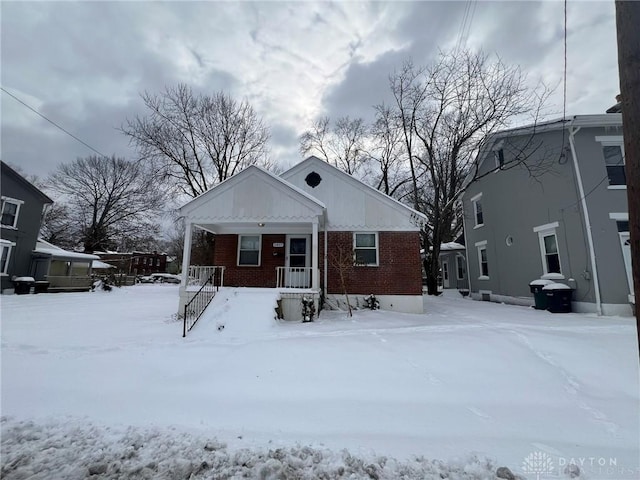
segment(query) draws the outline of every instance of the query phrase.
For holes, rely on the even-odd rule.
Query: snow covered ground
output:
[[[640,392],[635,319],[547,313],[528,308],[471,301],[451,291],[438,298],[426,298],[424,316],[361,310],[351,319],[338,312],[323,312],[315,323],[274,322],[271,295],[266,291],[248,301],[242,289],[222,289],[207,313],[184,340],[175,314],[178,286],[149,284],[92,293],[1,296],[2,328],[2,478],[130,478],[482,478],[494,478],[497,467],[505,466],[526,479],[566,478],[579,472],[579,479],[640,479]]]

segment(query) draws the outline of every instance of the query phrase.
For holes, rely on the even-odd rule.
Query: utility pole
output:
[[[635,299],[635,312],[639,350],[640,352],[640,310],[637,305],[640,300],[640,28],[640,2],[625,0],[615,0],[616,16],[619,71],[625,156],[625,170],[627,183],[630,241]]]

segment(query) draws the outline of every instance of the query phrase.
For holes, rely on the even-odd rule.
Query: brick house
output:
[[[155,251],[151,252],[135,251],[133,252],[120,253],[114,252],[97,252],[101,260],[118,268],[116,272],[128,275],[149,275],[153,273],[167,273],[167,254]]]
[[[298,290],[334,305],[343,302],[343,281],[353,303],[363,303],[364,297],[374,293],[382,309],[416,313],[423,311],[419,230],[426,220],[423,215],[317,158],[310,157],[278,176],[256,166],[251,166],[186,204],[179,211],[186,225],[180,310],[190,298],[189,278],[202,278],[202,272],[223,271],[222,277],[224,286],[276,288],[289,293]],[[192,232],[197,228],[214,234],[213,265],[197,266],[190,264]]]

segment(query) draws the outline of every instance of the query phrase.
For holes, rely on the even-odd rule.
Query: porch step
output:
[[[244,337],[267,332],[277,326],[275,311],[280,294],[276,289],[222,287],[203,313],[192,332],[197,335],[221,334],[227,336]]]

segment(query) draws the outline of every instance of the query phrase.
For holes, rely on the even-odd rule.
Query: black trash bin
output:
[[[46,281],[36,281],[35,284],[34,292],[35,294],[42,293],[47,293],[49,288],[50,282]]]
[[[533,281],[529,283],[531,293],[533,293],[535,305],[534,306],[535,309],[546,310],[547,308],[547,294],[542,290],[545,286],[553,283],[553,281],[545,279],[538,279]]]
[[[573,290],[568,285],[557,283],[552,283],[543,287],[543,291],[545,292],[547,299],[547,310],[552,313],[570,313],[572,309],[571,303]]]
[[[32,277],[18,277],[13,280],[15,294],[29,294],[32,286],[36,283]]]

